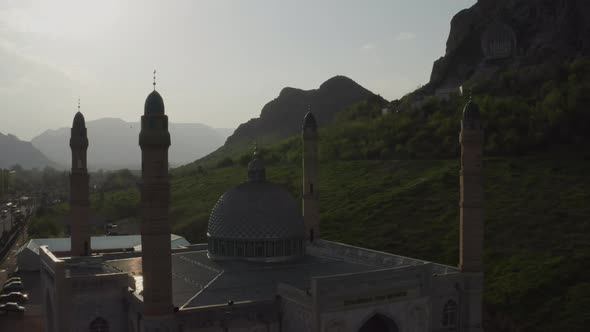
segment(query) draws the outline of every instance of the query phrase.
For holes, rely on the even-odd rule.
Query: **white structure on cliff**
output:
[[[170,142],[162,97],[154,91],[146,101],[140,138],[142,153],[142,251],[141,256],[132,252],[104,253],[74,257],[58,257],[46,246],[40,246],[42,286],[47,331],[73,332],[194,331],[233,331],[338,332],[481,331],[483,223],[481,185],[481,132],[477,107],[471,100],[465,108],[461,136],[463,148],[461,174],[461,264],[459,268],[323,240],[320,235],[317,141],[317,124],[311,112],[305,118],[302,130],[304,144],[303,209],[285,188],[267,181],[264,161],[256,155],[248,166],[248,179],[221,196],[213,208],[208,225],[208,243],[170,249],[169,186],[167,151]]]

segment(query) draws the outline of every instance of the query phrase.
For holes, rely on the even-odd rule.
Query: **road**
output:
[[[0,218],[0,238],[4,232],[9,232],[12,228],[12,221],[11,223],[12,217],[12,212],[3,205],[3,206],[0,207],[0,212],[6,210],[6,213],[1,215]]]
[[[15,273],[17,265],[16,254],[19,248],[28,241],[27,234],[27,223],[21,231],[21,235],[17,239],[6,257],[0,261],[0,270],[6,270],[9,276],[20,276],[26,289],[26,291],[29,295],[29,301],[25,306],[26,310],[24,314],[8,313],[0,314],[0,331],[29,332],[43,331],[42,300],[40,288],[40,276],[39,272],[25,273]],[[4,285],[4,280],[0,280],[0,285]]]

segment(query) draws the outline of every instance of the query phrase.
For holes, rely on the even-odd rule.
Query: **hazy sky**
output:
[[[198,122],[217,127],[234,127],[259,114],[264,104],[276,97],[284,86],[313,90],[333,75],[345,75],[372,91],[390,100],[398,98],[428,81],[433,61],[444,54],[450,20],[455,13],[474,4],[477,0],[387,0],[379,1],[317,0],[275,1],[251,0],[169,1],[77,0],[0,0],[0,132],[14,134],[27,141],[46,129],[70,126],[79,96],[86,120],[115,116],[128,121],[138,121],[142,113],[145,97],[152,89],[152,70],[157,68],[157,88],[164,99],[171,122]]]

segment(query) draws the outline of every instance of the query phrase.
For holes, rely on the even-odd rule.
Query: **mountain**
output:
[[[0,168],[7,168],[17,164],[21,165],[24,168],[43,168],[46,166],[56,167],[57,165],[51,161],[41,152],[29,142],[19,140],[16,136],[9,134],[5,135],[0,132]]]
[[[479,0],[475,5],[458,13],[453,17],[447,42],[445,55],[434,62],[429,83],[425,87],[425,93],[430,94],[456,88],[469,79],[483,79],[502,69],[535,66],[548,63],[561,63],[578,57],[590,55],[590,2],[586,0]]]
[[[104,118],[86,122],[89,140],[88,157],[88,164],[90,169],[114,169],[125,168],[140,169],[141,152],[138,145],[138,137],[141,125],[137,122],[128,122],[115,118]],[[194,161],[221,146],[227,137],[229,129],[215,129],[200,123],[169,123],[169,130],[171,135],[172,145],[169,150],[169,161],[171,166],[176,166]],[[47,130],[32,140],[32,144],[53,160],[65,166],[69,165],[71,156],[69,145],[70,129],[66,127],[53,130]]]
[[[255,140],[258,144],[266,145],[299,133],[304,115],[311,109],[320,125],[324,125],[332,122],[336,113],[352,105],[369,98],[381,98],[346,76],[335,76],[322,83],[318,89],[304,90],[291,87],[284,87],[277,97],[264,105],[258,118],[254,118],[240,125],[227,140],[223,147],[203,159],[210,160],[218,160],[231,154],[242,152],[247,149],[251,149]]]

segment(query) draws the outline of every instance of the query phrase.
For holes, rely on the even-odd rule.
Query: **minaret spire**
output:
[[[481,127],[479,108],[470,95],[469,101],[464,107],[460,133],[461,153],[460,188],[460,258],[459,267],[466,280],[467,287],[463,296],[464,305],[462,307],[467,311],[464,316],[468,319],[464,331],[475,332],[481,332],[482,317],[483,287],[484,278],[483,269],[484,214],[483,205],[484,201],[482,167],[482,159],[483,131]]]
[[[72,158],[70,178],[70,227],[71,245],[70,254],[73,256],[85,256],[91,254],[90,232],[89,219],[90,214],[89,207],[89,177],[87,169],[87,152],[88,144],[87,131],[84,118],[80,110],[80,99],[78,99],[78,112],[75,114],[71,130],[70,146],[71,150]]]
[[[320,233],[319,194],[319,171],[318,148],[318,141],[317,124],[314,116],[311,112],[311,106],[308,104],[308,111],[304,118],[302,129],[303,149],[303,211],[306,239],[308,243],[312,243],[316,240],[320,238]]]
[[[173,327],[175,323],[172,293],[172,272],[170,238],[171,234],[171,227],[169,217],[170,189],[170,177],[168,171],[168,150],[171,143],[168,128],[168,117],[165,112],[163,99],[155,89],[155,69],[154,72],[154,91],[150,93],[146,99],[144,107],[144,114],[141,118],[141,130],[139,136],[139,143],[141,150],[141,162],[142,166],[140,192],[142,257],[144,314],[144,331],[178,331]]]
[[[481,128],[479,108],[470,95],[469,100],[464,108],[461,124],[460,143],[461,143],[460,204],[460,267],[463,272],[482,272],[483,228],[483,206],[482,155],[483,132]]]
[[[255,139],[253,155],[251,160],[248,164],[248,177],[249,181],[255,182],[266,181],[266,172],[264,162],[258,153],[257,145],[257,141]]]

